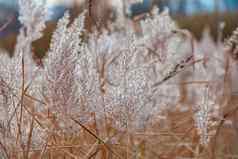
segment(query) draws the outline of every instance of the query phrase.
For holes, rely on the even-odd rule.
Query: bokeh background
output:
[[[177,21],[178,25],[182,28],[188,29],[194,34],[197,39],[200,39],[203,31],[205,28],[209,28],[212,36],[216,40],[221,31],[220,27],[222,23],[226,25],[223,31],[223,37],[225,38],[230,35],[232,31],[238,26],[238,0],[135,0],[128,4],[129,0],[110,0],[110,2],[117,6],[117,3],[122,3],[124,6],[124,13],[126,17],[130,19],[134,19],[139,16],[147,13],[151,10],[153,6],[158,6],[161,11],[165,8],[169,8],[172,17]],[[45,42],[36,42],[37,50],[39,55],[42,56],[48,47],[47,44],[51,36],[53,30],[58,19],[63,16],[64,12],[70,9],[75,17],[79,11],[84,6],[85,8],[84,2],[85,0],[34,0],[38,3],[46,3],[48,11],[48,26],[45,32]],[[10,24],[3,30],[0,30],[0,47],[6,50],[11,53],[14,51],[14,46],[16,42],[16,36],[21,26],[17,19],[18,15],[18,7],[17,0],[0,0],[0,26],[2,26],[10,20]],[[108,0],[100,0],[101,4],[105,2]]]

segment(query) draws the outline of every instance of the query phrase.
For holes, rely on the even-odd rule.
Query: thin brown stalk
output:
[[[90,159],[91,159],[96,156],[100,149],[98,147],[95,152],[91,155],[87,158]]]
[[[20,108],[20,117],[18,127],[18,135],[20,138],[21,134],[20,136],[21,132],[21,126],[23,118],[23,110],[24,100],[24,96],[25,90],[24,92],[25,82],[25,70],[24,61],[24,57],[22,54],[22,66],[21,64],[22,68],[22,84],[21,91],[22,89],[21,93]]]
[[[238,106],[235,107],[235,108],[223,115],[223,120],[221,120],[217,127],[216,134],[214,135],[213,142],[211,145],[212,145],[211,148],[211,159],[215,159],[216,152],[215,148],[217,143],[217,139],[221,129],[225,121],[225,119],[234,114],[238,110]],[[224,82],[226,82],[228,80],[229,76],[229,69],[230,69],[229,65],[230,61],[229,62],[229,57],[226,56],[225,74],[224,78]]]
[[[4,147],[4,145],[0,140],[0,146],[4,153],[6,158],[9,159],[10,159],[9,152],[8,154],[8,149],[7,149],[5,145]]]
[[[204,84],[205,85],[216,82],[217,81],[183,81],[185,82],[175,83],[177,86],[177,84],[182,85],[197,85],[195,84],[199,85]]]
[[[75,159],[80,159],[80,158],[70,152],[63,149],[62,150],[62,151],[72,158]]]
[[[224,123],[225,123],[226,119],[231,116],[238,111],[238,106],[235,107],[235,108],[228,112],[223,115],[223,118],[219,123],[216,130],[216,134],[215,134],[213,139],[212,148],[211,146],[212,150],[211,159],[215,159],[215,155],[216,151],[215,148],[217,144],[217,139],[219,135]]]
[[[29,84],[28,87],[25,88],[22,94],[20,102],[17,105],[17,107],[15,107],[13,112],[8,122],[8,125],[10,125],[10,123],[14,116],[16,114],[19,107],[19,106],[23,106],[23,107],[35,120],[42,128],[44,126],[40,123],[41,122],[37,120],[34,114],[35,113],[30,112],[26,107],[24,104],[25,103],[21,101],[23,101],[22,99],[25,97],[27,97],[34,101],[38,102],[42,104],[47,105],[46,103],[28,94],[27,93],[27,88],[29,88]],[[13,89],[9,87],[5,81],[1,81],[11,90]],[[12,92],[11,92],[14,97],[17,97],[17,95]],[[22,109],[21,112],[22,114]]]
[[[93,152],[94,152],[98,145],[98,142],[95,142],[91,147],[87,153],[86,154],[84,158],[84,159],[88,159]]]
[[[190,64],[183,66],[185,65],[178,64],[175,66],[173,71],[168,73],[170,74],[169,75],[165,77],[160,81],[159,81],[154,84],[153,83],[153,87],[157,87],[163,83],[174,77],[178,74],[182,72],[187,68],[192,66],[196,63],[202,62],[204,59],[199,59],[195,61],[194,61]],[[182,66],[183,68],[180,67]]]
[[[45,153],[47,149],[47,145],[48,145],[49,140],[48,137],[44,145],[43,146],[43,147],[40,154],[40,159],[43,159]]]
[[[31,122],[30,127],[30,131],[28,135],[28,138],[26,152],[26,158],[29,158],[29,154],[32,142],[32,138],[34,126],[34,120],[33,116]]]
[[[47,105],[46,102],[40,100],[26,93],[25,92],[25,96],[29,98],[34,101],[35,101],[44,105]]]
[[[172,149],[169,153],[171,153],[175,152],[178,145],[180,143],[184,140],[189,136],[188,134],[195,128],[192,126],[193,127],[189,127],[184,134],[179,140],[181,142],[178,142],[178,143],[174,145]]]
[[[85,130],[96,139],[101,143],[103,143],[104,146],[113,154],[118,158],[122,159],[122,157],[111,149],[107,144],[108,143],[103,142],[105,141],[103,140],[95,134],[80,122],[76,120],[72,117],[69,118]]]

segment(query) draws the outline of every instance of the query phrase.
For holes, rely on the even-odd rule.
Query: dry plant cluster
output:
[[[234,95],[235,90],[234,73],[236,68],[238,36],[236,30],[225,45],[220,41],[216,43],[210,38],[209,34],[206,30],[201,41],[196,41],[188,31],[179,29],[166,10],[160,13],[155,8],[150,16],[140,22],[140,33],[134,31],[132,22],[128,20],[118,21],[109,25],[108,29],[99,30],[89,33],[84,28],[85,15],[90,13],[84,10],[71,24],[68,12],[60,19],[51,40],[50,48],[41,66],[36,65],[32,58],[33,50],[31,44],[42,37],[42,32],[45,28],[46,7],[29,0],[18,0],[20,9],[19,19],[22,25],[17,41],[14,55],[11,59],[5,52],[0,54],[0,158],[13,159],[117,159],[167,159],[198,158],[205,159],[237,158],[237,145],[234,141],[237,137],[237,125],[232,117],[236,112],[236,105]]]

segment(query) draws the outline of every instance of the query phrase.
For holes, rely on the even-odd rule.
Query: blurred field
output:
[[[216,13],[212,14],[203,14],[192,16],[177,16],[173,17],[181,28],[187,29],[191,31],[197,39],[200,39],[203,31],[206,28],[210,28],[211,34],[215,40],[217,39],[219,30],[218,25],[219,27],[219,22],[225,22],[225,27],[223,33],[223,38],[225,38],[229,36],[234,29],[238,26],[238,22],[237,18],[238,16],[238,12],[235,13],[217,14]],[[56,26],[56,22],[47,22],[47,27],[44,32],[44,36],[39,40],[38,40],[33,43],[34,51],[35,51],[37,56],[39,57],[43,57],[48,49],[52,33],[54,30]],[[6,50],[11,54],[13,53],[15,44],[16,44],[16,37],[17,37],[16,33],[11,33],[13,34],[10,34],[6,37],[0,39],[0,48],[2,48]],[[90,30],[92,29],[92,25],[94,25],[94,22],[88,17],[86,20],[86,27],[89,31]],[[72,19],[73,19],[77,16],[80,11],[80,9],[75,9],[71,11]],[[106,19],[102,22],[106,23]]]
[[[225,27],[223,32],[224,38],[228,37],[234,29],[238,26],[238,22],[237,18],[238,16],[238,12],[232,12],[230,13],[226,13],[222,14],[220,13],[206,14],[202,14],[189,17],[180,16],[174,17],[178,22],[179,26],[182,28],[188,29],[194,34],[196,38],[200,39],[203,31],[206,27],[210,28],[211,34],[215,40],[216,38],[217,40],[219,29],[219,22],[223,22],[225,23]]]

